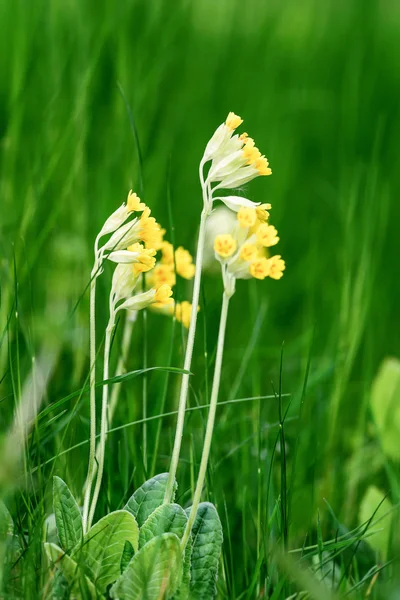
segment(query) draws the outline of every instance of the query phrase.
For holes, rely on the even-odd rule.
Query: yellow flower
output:
[[[246,140],[242,150],[243,156],[246,162],[244,163],[249,165],[253,163],[262,156],[259,150],[255,145],[254,139],[248,137],[244,139]]]
[[[243,121],[239,116],[232,112],[229,112],[229,113],[225,122],[225,123],[229,130],[233,131],[243,123]]]
[[[153,217],[150,217],[151,210],[147,206],[144,210],[140,219],[140,238],[145,244],[146,248],[153,248],[157,250],[161,248],[163,241],[163,236],[165,232]]]
[[[278,280],[283,276],[283,272],[286,268],[284,259],[281,259],[281,255],[276,255],[268,259],[269,267],[269,277]]]
[[[169,304],[173,302],[173,300],[171,297],[173,293],[171,288],[170,286],[166,284],[162,284],[161,286],[157,288],[155,294],[154,298],[154,302],[158,304]]]
[[[195,272],[195,267],[191,254],[187,250],[182,247],[178,247],[175,253],[176,272],[182,277],[186,279],[193,279]]]
[[[173,264],[169,265],[161,263],[156,265],[151,274],[151,281],[153,286],[158,287],[163,284],[167,284],[172,287],[175,285],[176,281]]]
[[[137,194],[132,192],[130,189],[127,200],[127,205],[128,211],[143,211],[146,207],[146,205],[140,201],[140,199],[137,195]]]
[[[229,234],[220,234],[215,238],[214,245],[214,250],[219,256],[223,258],[227,258],[231,256],[235,252],[237,245],[236,240]]]
[[[251,261],[257,257],[258,253],[258,249],[256,245],[254,244],[244,244],[241,249],[240,252],[240,258],[244,261],[248,262]]]
[[[163,241],[161,246],[162,258],[162,262],[166,264],[173,264],[174,262],[174,256],[173,245],[169,242],[167,241]]]
[[[260,175],[266,176],[272,174],[272,170],[269,167],[269,163],[265,156],[261,156],[255,160],[254,165]]]
[[[139,243],[136,243],[129,246],[128,250],[132,252],[136,252],[140,253],[138,257],[138,262],[133,263],[133,271],[136,277],[141,273],[146,272],[154,268],[156,261],[155,257],[156,253],[156,249],[145,249],[143,245]]]
[[[268,212],[271,208],[271,204],[267,203],[263,203],[265,204],[262,204],[256,208],[256,215],[258,220],[264,222],[268,220],[269,216],[269,212]]]
[[[192,311],[192,304],[187,301],[180,302],[175,305],[175,312],[177,320],[182,323],[184,327],[189,328]]]
[[[265,247],[269,247],[274,245],[279,242],[279,238],[277,235],[277,231],[275,227],[266,223],[262,223],[258,228],[256,234],[258,243]]]
[[[237,218],[241,226],[245,228],[254,226],[257,218],[256,209],[242,206],[239,210],[237,214]]]
[[[262,280],[269,275],[270,271],[270,265],[269,260],[263,257],[253,261],[250,265],[249,270],[250,273],[254,278]]]

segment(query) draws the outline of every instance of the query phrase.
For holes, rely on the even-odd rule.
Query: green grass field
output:
[[[89,429],[88,377],[89,373],[89,285],[95,237],[109,214],[122,204],[132,187],[167,231],[167,238],[194,254],[202,202],[197,168],[208,139],[230,111],[235,111],[270,162],[274,174],[245,185],[243,191],[254,201],[273,203],[272,218],[280,236],[279,252],[287,261],[283,280],[239,281],[230,307],[217,418],[203,499],[215,503],[222,521],[224,540],[218,580],[218,599],[341,598],[397,600],[400,593],[399,549],[400,455],[400,279],[398,275],[400,204],[400,109],[400,9],[396,1],[268,1],[200,0],[96,2],[92,1],[0,1],[0,417],[0,495],[11,514],[22,551],[14,564],[5,563],[2,598],[48,598],[49,567],[42,549],[46,534],[45,520],[52,511],[52,475],[63,478],[80,501],[87,470]],[[155,474],[168,471],[175,430],[180,374],[152,371],[122,382],[114,428],[108,437],[104,479],[96,516],[121,508],[136,487]],[[189,506],[197,476],[214,365],[222,287],[219,271],[204,272],[188,405],[178,477],[178,501]],[[155,366],[182,368],[186,331],[171,319],[148,311],[135,325],[127,367],[129,372]],[[112,270],[108,264],[98,284],[97,332],[100,368]],[[20,418],[29,399],[26,447],[12,441],[13,414]],[[112,343],[111,372],[115,371],[123,331],[119,325]],[[191,299],[192,283],[181,280],[174,293],[178,299]],[[0,555],[8,554],[0,537]]]

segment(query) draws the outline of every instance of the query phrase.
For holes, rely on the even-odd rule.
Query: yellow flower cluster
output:
[[[239,135],[234,133],[235,129],[242,124],[243,121],[236,113],[230,112],[225,122],[218,127],[206,147],[202,162],[212,161],[210,169],[207,176],[206,183],[219,182],[214,189],[221,188],[229,189],[237,187],[246,183],[258,176],[267,176],[272,174],[267,158],[258,149],[253,138],[249,137],[247,133]]]
[[[216,257],[222,264],[225,283],[229,282],[229,279],[245,279],[251,277],[262,280],[268,277],[278,280],[283,276],[285,264],[280,255],[269,257],[267,249],[277,244],[279,240],[277,229],[268,223],[270,204],[263,204],[256,207],[242,206],[237,213],[237,223],[232,233],[218,235],[214,241],[214,248]]]

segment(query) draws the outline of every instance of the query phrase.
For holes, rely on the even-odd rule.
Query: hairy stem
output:
[[[230,296],[224,291],[223,297],[218,338],[216,358],[212,388],[209,411],[203,448],[199,472],[194,495],[193,502],[188,520],[181,543],[182,550],[184,549],[190,536],[193,525],[196,518],[198,508],[200,501],[205,479],[210,451],[213,433],[220,382],[224,346],[226,326]]]
[[[95,384],[96,380],[95,373],[96,351],[96,334],[95,321],[96,299],[96,283],[99,272],[99,268],[96,260],[91,274],[90,295],[90,323],[89,327],[90,365],[90,376],[89,380],[90,384],[90,434],[89,457],[88,472],[85,485],[85,489],[83,509],[83,531],[86,532],[88,528],[88,518],[90,498],[95,470],[96,436],[96,399]]]
[[[108,391],[109,387],[106,382],[103,386],[102,402],[101,419],[100,432],[99,453],[97,477],[90,508],[87,526],[90,530],[94,516],[101,485],[104,470],[105,450],[107,430]],[[114,314],[112,313],[106,330],[104,356],[103,381],[109,380],[109,359],[112,333],[114,326]]]
[[[210,212],[211,197],[209,198],[202,171],[204,165],[200,163],[200,178],[202,185],[204,207],[201,215],[196,258],[196,270],[193,287],[192,308],[191,316],[184,363],[184,370],[188,372],[183,374],[182,378],[178,410],[175,438],[166,490],[164,498],[164,503],[170,503],[172,498],[175,479],[178,465],[181,446],[185,414],[189,385],[189,373],[191,365],[195,338],[201,279],[202,265],[203,260],[206,226],[206,222]]]

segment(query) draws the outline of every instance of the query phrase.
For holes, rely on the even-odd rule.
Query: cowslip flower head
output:
[[[142,212],[145,208],[145,204],[141,202],[137,195],[130,190],[126,203],[124,203],[108,217],[100,231],[97,239],[111,233],[115,232],[127,219],[132,212]]]
[[[151,211],[147,206],[143,212],[138,225],[139,231],[139,236],[140,240],[144,242],[146,248],[152,248],[158,251],[162,246],[163,240],[163,236],[165,232],[157,222],[154,217],[150,217]]]
[[[127,207],[129,211],[141,212],[145,210],[146,206],[135,193],[130,190],[128,194],[127,203]]]
[[[277,244],[279,240],[276,228],[265,221],[268,217],[267,210],[272,207],[268,204],[263,204],[260,212],[257,216],[257,208],[251,207],[241,208],[237,213],[237,222],[231,233],[220,234],[215,237],[214,246],[215,256],[221,265],[225,291],[229,296],[234,293],[236,280],[253,278],[262,280],[268,277],[275,279],[280,279],[286,266],[280,255],[268,258],[267,248]]]
[[[239,116],[232,112],[230,112],[227,117],[226,121],[219,126],[209,141],[206,147],[203,158],[203,162],[213,159],[218,153],[223,151],[225,147],[230,140],[235,129],[241,125],[243,121]]]
[[[231,234],[219,234],[215,239],[214,244],[214,248],[216,255],[222,259],[226,259],[233,255],[237,247],[237,242]]]
[[[261,246],[266,247],[270,247],[278,243],[280,239],[277,234],[278,233],[275,227],[266,223],[261,223],[256,232],[257,241]]]
[[[191,255],[188,250],[187,250],[181,246],[177,248],[175,252],[171,243],[164,240],[161,247],[162,256],[161,261],[162,265],[167,265],[175,269],[177,274],[182,277],[189,280],[193,278],[195,274],[195,266]]]
[[[175,303],[175,312],[176,318],[179,322],[183,324],[185,328],[189,328],[191,318],[192,310],[192,304],[187,301],[183,301],[180,303]],[[199,312],[199,306],[198,309]]]
[[[192,256],[187,250],[180,246],[175,252],[175,260],[176,272],[182,277],[189,280],[193,278],[195,274],[195,267]]]
[[[148,280],[150,284],[156,287],[166,284],[172,287],[176,284],[176,279],[173,265],[168,264],[158,263],[154,268],[150,274]]]
[[[285,262],[280,255],[275,255],[268,259],[269,265],[269,277],[278,280],[283,276],[283,272],[286,267]]]
[[[237,214],[237,218],[239,223],[242,227],[253,227],[257,220],[257,216],[256,209],[251,207],[246,207],[242,206],[239,210]]]
[[[155,256],[156,254],[156,250],[151,248],[146,250],[143,245],[137,242],[128,247],[128,251],[137,255],[137,260],[133,264],[133,272],[136,277],[141,273],[147,272],[154,268],[156,261]]]
[[[219,182],[217,188],[231,189],[244,184],[258,176],[266,176],[272,173],[268,161],[256,146],[254,140],[245,133],[241,135],[232,135],[234,130],[242,123],[242,119],[230,113],[225,123],[219,127],[207,146],[203,161],[213,160],[205,183]]]
[[[166,284],[164,284],[158,288],[153,287],[145,292],[140,293],[130,297],[117,307],[116,312],[122,310],[134,311],[141,310],[148,307],[154,303],[161,304],[168,304],[173,302],[172,297],[172,288]]]
[[[112,296],[114,305],[120,300],[130,297],[138,281],[133,272],[131,264],[120,263],[115,268],[112,280],[111,296]]]

